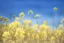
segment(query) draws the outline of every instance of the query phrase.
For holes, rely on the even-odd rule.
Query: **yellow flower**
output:
[[[42,25],[41,25],[38,27],[42,30],[49,30],[50,28],[50,27],[44,24]]]
[[[44,31],[43,32],[44,37],[47,37],[47,33],[48,32]]]
[[[16,21],[14,22],[13,22],[9,24],[9,28],[15,28],[19,26],[20,26],[20,22]]]
[[[23,20],[23,24],[31,24],[33,22],[30,20]]]
[[[25,38],[25,35],[21,34],[20,33],[20,38],[23,39]]]
[[[30,37],[30,33],[27,33],[27,36]]]
[[[39,35],[36,35],[36,39],[39,39]]]
[[[33,34],[31,35],[34,40],[35,38],[35,34]]]
[[[11,36],[9,35],[11,34],[7,31],[5,31],[2,36],[5,37]]]
[[[55,32],[55,36],[58,37],[62,35],[62,30],[56,30]]]
[[[36,18],[41,17],[39,16],[41,15],[37,14],[33,17]]]
[[[41,25],[38,27],[41,29],[44,27]]]
[[[25,31],[21,28],[17,28],[17,29],[14,36],[16,37],[20,37],[22,40],[25,36]]]
[[[43,24],[47,25],[47,21],[45,19],[43,23]]]
[[[34,27],[36,30],[38,28],[38,24],[35,24]]]
[[[52,41],[55,40],[55,37],[51,36],[51,39]]]
[[[15,20],[20,20],[20,18],[19,17],[15,17]]]
[[[17,28],[16,33],[16,35],[21,34],[25,34],[24,30],[21,28]]]
[[[24,12],[21,12],[19,15],[19,17],[24,18],[25,15]]]
[[[28,14],[33,14],[33,12],[34,11],[30,10],[29,9]]]
[[[28,24],[31,24],[33,22],[30,20],[28,20]]]
[[[55,6],[53,10],[57,11],[59,9],[56,7]]]

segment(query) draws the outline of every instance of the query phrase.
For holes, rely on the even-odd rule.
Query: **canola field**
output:
[[[0,43],[64,43],[64,26],[63,25],[64,19],[61,20],[59,26],[57,28],[51,29],[51,28],[48,24],[46,20],[44,21],[43,22],[43,23],[39,25],[38,22],[38,20],[35,25],[34,23],[33,25],[33,21],[31,20],[26,19],[28,20],[24,20],[25,15],[24,12],[21,12],[18,16],[20,17],[17,17],[13,16],[14,21],[13,21],[9,23],[8,24],[9,19],[7,18],[2,17],[4,16],[0,16]],[[38,14],[37,13],[34,17],[37,21],[37,18],[41,16]],[[29,12],[28,10],[28,13],[29,15],[34,13],[33,12],[31,9]],[[54,9],[57,10],[56,6]],[[19,21],[20,19],[22,22],[22,23]]]

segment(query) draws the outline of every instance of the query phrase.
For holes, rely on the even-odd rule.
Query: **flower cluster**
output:
[[[0,42],[7,43],[64,43],[64,31],[63,27],[64,29],[63,24],[63,20],[62,20],[60,25],[56,28],[53,30],[51,29],[46,20],[44,21],[43,22],[43,23],[39,25],[38,23],[34,24],[33,25],[32,20],[24,20],[24,16],[25,16],[24,12],[21,12],[19,16],[20,17],[15,17],[14,19],[16,20],[8,24],[4,25],[5,24],[0,24]],[[27,12],[30,14],[33,14],[33,11],[31,10]],[[54,9],[55,10],[57,10],[56,6]],[[22,20],[22,24],[20,21],[18,20]],[[36,17],[39,16],[37,13]],[[1,20],[3,18],[1,17],[0,17]]]

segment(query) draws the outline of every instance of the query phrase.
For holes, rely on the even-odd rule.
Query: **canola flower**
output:
[[[50,30],[50,27],[47,25],[47,21],[44,21],[43,24],[39,25],[39,29],[35,29],[38,28],[38,24],[36,24],[32,26],[33,28],[32,30],[31,28],[28,27],[28,28],[26,27],[25,27],[27,24],[32,24],[32,21],[31,20],[25,20],[25,21],[23,21],[23,24],[25,24],[26,23],[26,25],[24,25],[25,28],[22,27],[20,27],[20,22],[19,21],[16,21],[9,24],[9,30],[8,30],[3,33],[2,37],[5,37],[5,38],[3,38],[3,41],[4,41],[4,39],[5,39],[5,42],[8,39],[13,40],[9,38],[14,37],[16,41],[20,42],[20,43],[23,42],[24,43],[25,40],[28,43],[28,42],[31,42],[29,40],[31,40],[33,42],[33,39],[35,42],[42,43],[40,40],[42,40],[43,41],[43,40],[49,40],[49,42],[51,42],[51,43],[53,42],[53,43],[55,43],[56,38],[60,38],[60,36],[62,36],[62,35],[64,31],[59,29],[58,29],[54,31],[53,30]],[[11,34],[14,33],[13,36]],[[13,32],[13,30],[16,30]],[[19,27],[17,27],[18,25]],[[20,42],[20,40],[22,41]],[[11,42],[12,43],[13,41]],[[28,28],[30,28],[28,29]],[[11,29],[13,29],[11,30]],[[12,31],[10,32],[10,31]],[[52,34],[54,34],[52,35]],[[27,37],[27,36],[29,36]],[[36,41],[36,40],[38,40]],[[16,42],[14,41],[14,42]],[[44,42],[46,42],[44,41]],[[26,22],[27,22],[27,23]],[[25,28],[26,28],[26,29]],[[49,31],[48,30],[49,30]],[[26,40],[27,39],[27,40]]]
[[[38,24],[34,24],[34,28],[37,29],[38,28]]]
[[[62,34],[62,30],[56,30],[55,35],[57,37],[61,36]]]
[[[28,14],[33,14],[33,12],[34,11],[30,10],[29,9]]]
[[[41,17],[39,16],[41,15],[37,14],[33,17],[36,18]]]
[[[47,25],[47,21],[46,20],[42,23],[44,24],[42,24],[38,27],[42,30],[49,30],[51,28]]]
[[[53,10],[57,11],[59,9],[56,7],[55,6]]]
[[[16,21],[14,22],[13,22],[9,24],[9,28],[12,28],[10,27],[15,28],[19,26],[20,26],[20,22]]]
[[[62,24],[63,20],[61,21],[61,24],[58,27],[57,26],[55,30],[52,30],[48,24],[48,22],[45,19],[42,24],[39,25],[39,24],[34,24],[34,25],[32,25],[33,23],[32,23],[32,20],[24,20],[22,21],[22,24],[20,24],[20,22],[18,20],[20,20],[20,18],[24,18],[25,15],[24,12],[22,12],[19,14],[19,17],[15,17],[16,21],[11,22],[11,23],[7,24],[7,26],[6,26],[5,25],[3,26],[3,25],[0,25],[0,29],[2,30],[0,31],[0,41],[3,40],[3,43],[57,43],[58,42],[58,43],[64,43],[64,29],[61,29],[64,28],[63,26],[63,24]],[[32,10],[29,11],[29,14],[33,14],[33,11]],[[39,14],[36,14],[36,16],[35,17],[38,18],[40,15]],[[54,10],[59,10],[55,7]],[[2,19],[2,17],[0,17],[0,21]],[[5,30],[5,28],[7,29]],[[59,39],[59,42],[58,42]],[[22,25],[22,26],[21,26]],[[2,26],[2,27],[1,26]]]
[[[49,30],[50,28],[50,27],[44,24],[43,24],[38,27],[42,30]]]
[[[43,37],[47,37],[47,32],[45,31],[44,30],[42,34],[45,36]]]
[[[43,24],[47,25],[47,21],[45,19],[43,23]]]
[[[20,18],[24,18],[25,15],[24,12],[21,12],[19,15]]]
[[[21,19],[19,17],[15,17],[15,20],[19,21]]]
[[[30,37],[30,33],[27,33],[27,36]]]
[[[51,36],[51,41],[55,40],[55,37]]]
[[[38,39],[39,39],[39,35],[37,34],[35,38]]]
[[[10,32],[5,31],[2,36],[5,37],[6,37],[10,36]]]
[[[17,28],[17,29],[14,36],[16,37],[20,37],[22,39],[26,36],[24,35],[25,33],[23,29],[21,28]]]
[[[30,20],[23,20],[23,23],[27,24],[31,24],[33,22]]]

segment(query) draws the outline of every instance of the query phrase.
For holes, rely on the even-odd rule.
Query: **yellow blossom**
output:
[[[30,33],[27,33],[27,36],[30,37]]]
[[[21,12],[19,15],[19,17],[24,18],[25,15],[24,12]]]
[[[23,20],[23,24],[31,24],[33,22],[30,20]]]
[[[29,9],[28,14],[33,14],[33,12],[34,11],[30,10]]]
[[[56,7],[55,6],[53,10],[57,11],[59,9]]]
[[[50,27],[44,24],[42,25],[40,25],[39,28],[43,30],[49,30],[50,28]]]
[[[5,37],[11,36],[9,35],[11,34],[7,31],[5,31],[2,36]]]
[[[20,20],[20,18],[19,17],[15,17],[15,20]]]
[[[36,35],[36,39],[39,39],[39,35]]]
[[[36,30],[38,28],[38,24],[35,24],[34,27]]]
[[[24,36],[25,33],[23,29],[21,28],[17,28],[17,29],[14,36],[17,37],[21,37],[19,38],[24,39],[25,35]]]
[[[20,22],[16,21],[14,22],[13,22],[9,24],[9,28],[15,28],[19,26],[20,26]]]
[[[55,40],[55,37],[51,36],[51,39],[52,41]]]

